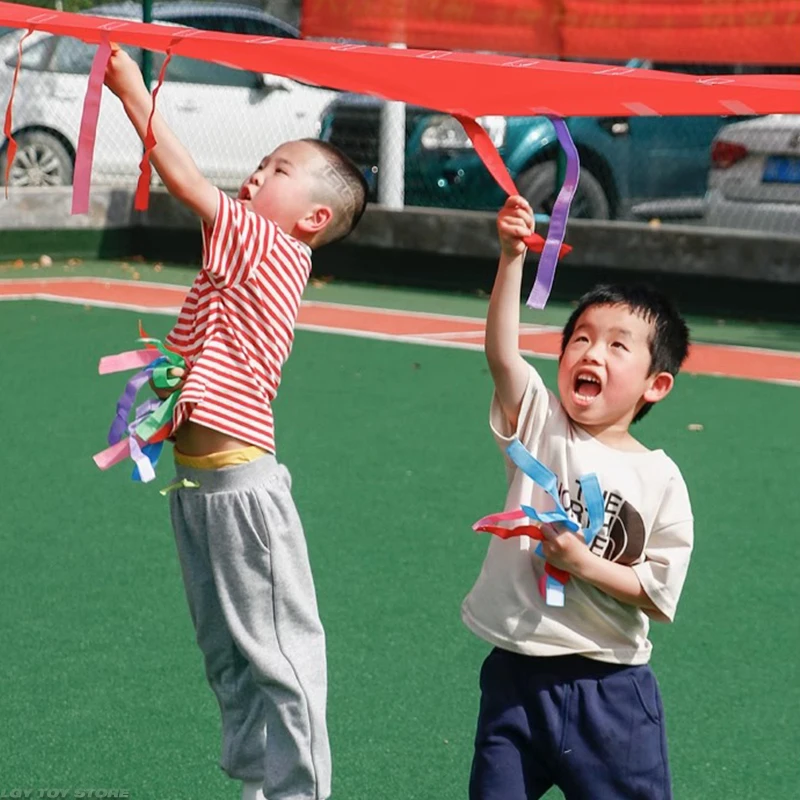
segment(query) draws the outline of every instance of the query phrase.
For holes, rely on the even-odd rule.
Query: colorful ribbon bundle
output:
[[[164,347],[160,340],[144,336],[138,340],[146,345],[146,349],[126,352],[104,357],[99,362],[99,374],[103,375],[144,367],[129,379],[117,403],[115,416],[108,434],[109,447],[93,457],[99,469],[105,470],[129,457],[134,461],[133,480],[150,483],[155,477],[155,469],[165,441],[171,433],[173,412],[179,397],[179,391],[173,391],[165,401],[152,397],[134,408],[139,389],[151,380],[157,389],[175,388],[182,378],[171,375],[171,370],[175,368],[185,369],[185,362],[182,357]]]
[[[505,450],[513,463],[554,500],[555,510],[540,512],[524,504],[519,509],[486,516],[475,523],[472,529],[478,532],[488,532],[504,539],[521,536],[526,536],[541,541],[545,538],[540,526],[546,524],[562,527],[573,533],[582,535],[588,546],[604,525],[605,506],[602,492],[596,475],[592,474],[579,478],[588,515],[589,525],[583,529],[569,517],[558,496],[558,483],[556,475],[529,453],[519,440],[515,439]],[[548,606],[563,607],[565,603],[565,586],[569,580],[570,574],[545,563],[545,575],[540,583],[539,589]],[[522,519],[536,520],[540,525],[523,524],[510,528],[497,524]],[[538,556],[545,557],[541,543],[535,551]]]

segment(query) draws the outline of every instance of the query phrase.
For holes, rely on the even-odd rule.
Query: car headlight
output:
[[[421,137],[421,143],[424,148],[430,150],[460,150],[472,148],[472,143],[460,123],[453,117],[446,115],[434,115],[430,120]],[[507,121],[504,116],[481,116],[477,121],[487,132],[494,145],[499,148],[504,144],[506,135]]]

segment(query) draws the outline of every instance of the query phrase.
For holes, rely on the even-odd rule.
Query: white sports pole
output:
[[[386,101],[382,107],[380,119],[378,179],[378,202],[389,209],[402,209],[404,205],[404,181],[406,138],[405,134],[406,120],[406,104],[399,101]],[[389,46],[396,48],[405,48],[405,44],[396,43]]]

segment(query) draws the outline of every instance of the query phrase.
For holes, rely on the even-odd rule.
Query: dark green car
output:
[[[635,116],[622,118],[574,117],[567,121],[581,158],[581,178],[572,210],[573,216],[587,218],[687,217],[700,216],[710,162],[710,145],[718,129],[734,117],[655,117]],[[408,106],[406,117],[405,205],[486,210],[496,210],[506,198],[475,153],[461,126],[450,116]],[[538,213],[549,214],[555,198],[557,141],[553,127],[547,118],[539,117],[486,117],[480,120],[499,149],[516,184]],[[373,201],[377,193],[379,129],[382,101],[355,95],[342,95],[329,106],[321,121],[321,137],[341,147],[361,166],[371,185]],[[796,68],[728,65],[684,65],[655,63],[636,60],[627,66],[703,75],[800,71]]]

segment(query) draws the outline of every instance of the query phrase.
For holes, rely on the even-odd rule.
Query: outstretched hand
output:
[[[141,90],[147,91],[139,66],[120,46],[112,43],[111,48],[112,52],[107,65],[104,82],[107,87],[118,97],[123,100]]]
[[[513,257],[521,254],[525,251],[526,246],[523,240],[534,233],[535,223],[532,209],[527,200],[520,196],[510,196],[498,214],[497,225],[501,248],[506,256]]]

